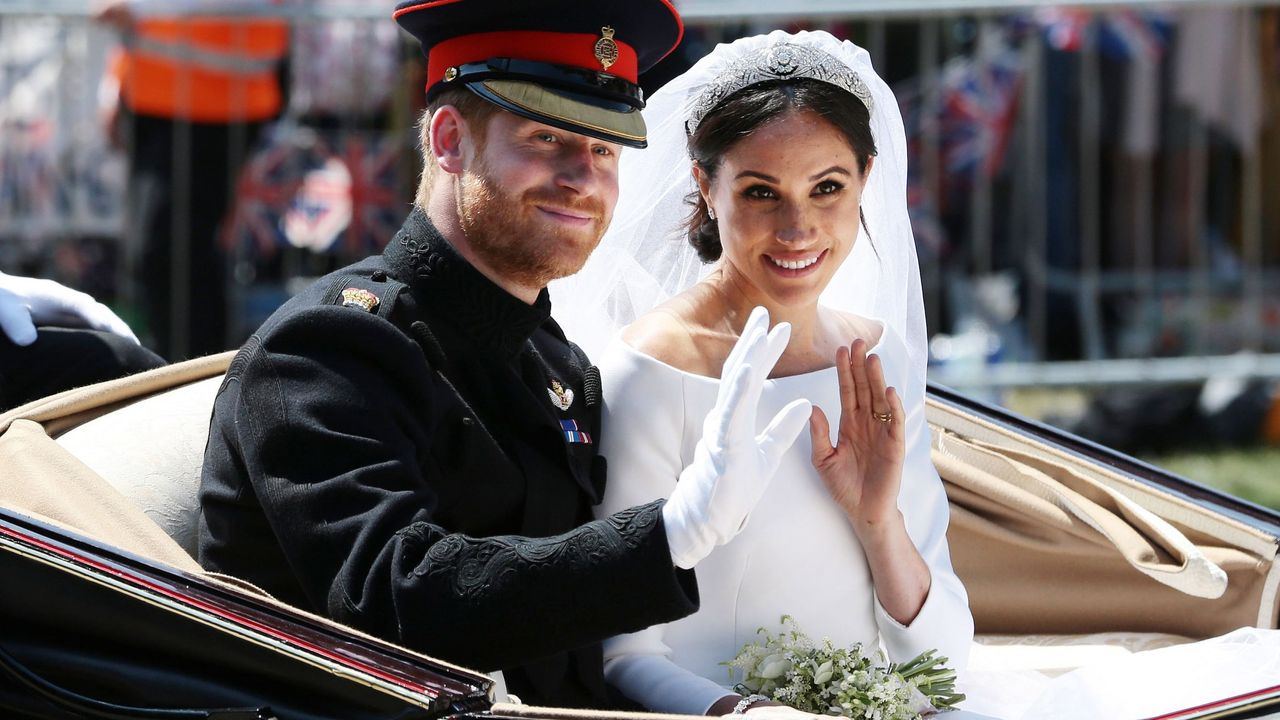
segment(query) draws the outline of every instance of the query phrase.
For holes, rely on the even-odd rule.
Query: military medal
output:
[[[376,310],[380,302],[378,297],[373,293],[365,289],[359,288],[346,288],[341,293],[343,307],[355,307],[371,313]]]
[[[619,52],[617,45],[613,38],[616,31],[611,26],[606,26],[601,29],[602,37],[595,43],[594,50],[594,54],[597,60],[601,63],[602,67],[606,70],[618,60]]]
[[[574,396],[573,391],[569,388],[564,388],[558,380],[552,379],[548,391],[552,404],[562,411],[567,410],[573,402]]]
[[[591,444],[592,440],[590,434],[582,431],[575,420],[561,420],[561,426],[567,442],[573,444]]]

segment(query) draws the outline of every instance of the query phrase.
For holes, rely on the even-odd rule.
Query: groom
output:
[[[418,0],[398,5],[396,21],[421,41],[428,58],[427,110],[421,121],[426,168],[412,212],[383,253],[322,278],[271,316],[236,355],[215,403],[201,486],[200,561],[206,568],[247,579],[281,599],[415,649],[483,671],[503,670],[508,689],[530,704],[600,707],[612,704],[602,680],[600,640],[685,616],[697,608],[697,587],[690,567],[740,529],[776,459],[761,450],[752,421],[729,426],[733,416],[755,418],[751,391],[734,392],[709,427],[715,437],[669,498],[592,522],[606,479],[606,461],[599,454],[601,395],[597,370],[551,319],[546,283],[577,271],[600,240],[616,205],[618,154],[646,145],[637,75],[674,49],[683,33],[681,21],[668,0]],[[725,364],[741,388],[757,388],[787,341],[785,330],[765,335],[766,318],[734,362]],[[790,445],[808,410],[774,434]]]

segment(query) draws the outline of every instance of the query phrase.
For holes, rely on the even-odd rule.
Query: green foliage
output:
[[[1143,457],[1145,461],[1197,482],[1217,488],[1236,496],[1273,509],[1280,509],[1280,448],[1267,447],[1195,452],[1186,452],[1167,455]]]
[[[797,709],[812,713],[879,720],[912,720],[927,712],[952,708],[965,697],[955,692],[956,672],[944,666],[947,660],[932,650],[897,666],[888,663],[877,647],[871,655],[859,643],[847,648],[836,648],[828,637],[816,646],[790,616],[782,616],[783,631],[775,635],[762,628],[758,629],[759,641],[746,644],[734,659],[726,663],[732,677],[742,677],[735,687],[742,694],[759,693]]]

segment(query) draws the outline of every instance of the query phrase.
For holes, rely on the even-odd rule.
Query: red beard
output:
[[[480,259],[496,273],[525,287],[544,288],[551,280],[576,273],[599,243],[609,219],[602,202],[597,198],[580,199],[564,193],[543,189],[529,190],[518,196],[508,193],[492,181],[482,165],[477,171],[463,176],[458,200],[459,222],[468,244]],[[566,210],[590,216],[594,220],[582,228],[556,224],[552,219],[543,218],[538,206]]]

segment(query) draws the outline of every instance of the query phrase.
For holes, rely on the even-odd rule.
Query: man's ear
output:
[[[467,147],[470,143],[470,133],[466,122],[457,108],[451,105],[445,105],[436,110],[428,122],[428,152],[434,157],[439,168],[450,174],[460,174],[466,166]]]

